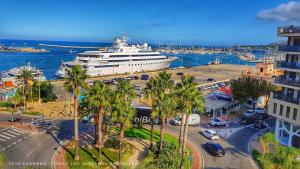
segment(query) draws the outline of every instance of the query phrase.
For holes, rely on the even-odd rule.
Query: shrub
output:
[[[147,155],[144,159],[142,163],[137,167],[140,169],[144,169],[149,168],[158,169],[162,168],[167,169],[176,169],[180,168],[181,162],[182,161],[181,156],[178,151],[178,147],[176,144],[172,143],[165,142],[162,150],[160,152],[158,148],[159,147],[159,143],[156,148],[155,146],[148,151]]]
[[[42,112],[34,111],[36,112],[24,112],[24,114],[31,115],[42,115]]]
[[[258,158],[261,154],[259,151],[255,150],[254,151],[253,149],[252,154],[255,160],[259,159]]]
[[[118,149],[119,147],[119,143],[120,143],[118,138],[114,137],[109,137],[105,143],[105,147],[109,148]]]
[[[7,101],[3,101],[5,102],[0,102],[0,107],[14,107],[14,103]]]

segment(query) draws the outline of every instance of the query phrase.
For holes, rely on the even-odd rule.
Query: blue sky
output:
[[[171,0],[104,0],[13,0],[0,0],[0,39],[26,39],[49,40],[84,41],[111,42],[113,37],[118,36],[125,32],[131,37],[132,41],[141,42],[147,41],[154,43],[172,43],[185,44],[218,45],[247,44],[266,44],[278,40],[276,33],[277,26],[300,23],[300,1],[274,0]]]

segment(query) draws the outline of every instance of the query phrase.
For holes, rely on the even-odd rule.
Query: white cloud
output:
[[[262,20],[269,21],[278,21],[285,22],[291,24],[296,23],[300,23],[300,1],[292,1],[285,4],[281,4],[278,6],[272,9],[268,9],[260,11],[257,15],[258,18]]]

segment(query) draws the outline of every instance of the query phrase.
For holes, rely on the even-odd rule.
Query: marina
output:
[[[31,65],[39,69],[43,70],[45,77],[49,80],[54,80],[58,78],[55,74],[61,64],[62,60],[66,61],[69,60],[74,60],[77,54],[83,52],[93,50],[89,49],[73,48],[71,50],[68,48],[46,47],[46,46],[42,47],[49,51],[44,53],[37,53],[5,52],[0,52],[0,71],[6,71],[13,68],[18,67],[25,65],[30,61]],[[251,65],[255,65],[244,60],[241,60],[234,54],[182,54],[162,53],[163,55],[171,57],[178,57],[170,64],[170,68],[183,67],[194,67],[204,65],[206,65],[210,62],[214,62],[218,58],[222,64],[228,64]],[[14,40],[0,40],[0,43],[9,46],[22,47],[26,42],[26,46],[30,46],[34,48],[39,48],[39,44],[47,42],[45,41],[36,41]],[[67,46],[90,46],[103,47],[101,48],[112,46],[108,43],[101,43],[79,42],[52,42],[53,44],[57,44]],[[263,53],[258,53],[257,56],[260,57],[264,55]]]

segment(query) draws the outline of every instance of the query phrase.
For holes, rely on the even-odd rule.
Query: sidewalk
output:
[[[269,131],[274,132],[273,129],[268,128],[268,129],[261,130],[260,132],[257,132],[250,138],[248,148],[248,152],[250,155],[252,159],[253,163],[255,163],[256,169],[260,169],[259,165],[258,164],[254,159],[252,153],[253,150],[256,150],[260,152],[263,152],[263,148],[259,140],[259,137],[263,136],[261,135]]]
[[[61,147],[60,146],[54,154],[51,161],[51,168],[54,169],[68,169],[68,167],[65,161],[65,156],[66,150],[63,148]]]

